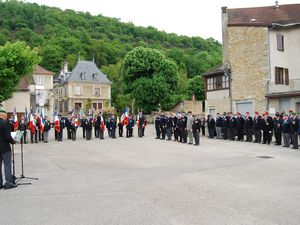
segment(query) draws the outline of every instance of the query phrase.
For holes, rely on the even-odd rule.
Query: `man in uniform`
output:
[[[82,118],[80,122],[80,126],[82,127],[83,135],[83,139],[87,138],[86,137],[86,127],[85,126],[87,123],[88,122],[85,115],[82,115]]]
[[[174,141],[178,141],[178,135],[176,126],[178,118],[176,114],[173,114],[172,117],[173,130],[174,136]]]
[[[173,121],[173,119],[171,115],[169,114],[167,114],[167,120],[166,127],[167,141],[170,141],[172,137]]]
[[[19,124],[19,130],[22,131],[23,131],[23,135],[21,139],[21,143],[27,144],[27,126],[24,116],[21,116],[21,120]]]
[[[115,139],[116,137],[116,131],[117,123],[115,115],[113,114],[109,121],[110,124],[109,124],[111,136],[111,138]]]
[[[194,118],[192,127],[193,135],[195,142],[195,144],[193,145],[198,146],[199,146],[200,138],[201,121],[198,117],[196,118]]]
[[[208,115],[207,121],[208,125],[208,128],[209,138],[213,139],[215,135],[215,120],[212,115]]]
[[[229,140],[235,141],[235,136],[237,124],[236,119],[233,114],[234,113],[230,112],[229,127]]]
[[[186,117],[185,113],[183,113],[182,116],[181,133],[182,131],[182,143],[187,143],[187,115]]]
[[[202,115],[201,118],[201,126],[202,136],[205,136],[205,132],[206,120],[204,115]]]
[[[71,118],[67,117],[64,121],[65,121],[65,126],[67,130],[67,139],[70,140],[72,139],[72,129]]]
[[[12,172],[12,168],[11,161],[12,163],[11,154],[11,148],[10,144],[14,144],[15,140],[11,137],[11,128],[7,120],[7,113],[1,109],[0,114],[0,189],[4,188],[7,189],[13,188],[17,186],[14,182],[13,179]],[[2,161],[4,165],[4,171],[6,183],[3,186],[2,167]]]
[[[43,133],[44,143],[48,143],[49,136],[49,132],[51,129],[51,123],[48,118],[48,116],[45,116],[44,132]]]
[[[160,126],[160,121],[161,121],[160,117],[158,113],[156,113],[155,119],[155,123],[156,135],[156,139],[160,139],[160,133],[161,135]]]
[[[292,148],[296,150],[297,149],[299,148],[298,143],[298,135],[299,123],[299,119],[297,117],[295,112],[293,112],[290,118],[290,131],[292,142],[292,146],[293,144]]]
[[[283,139],[283,143],[284,143],[283,147],[290,147],[290,142],[291,144],[290,140],[291,138],[290,129],[290,121],[287,115],[284,115],[283,118],[282,129]]]
[[[267,144],[269,145],[271,143],[272,139],[272,131],[274,126],[272,118],[270,117],[268,112],[265,112],[263,115],[262,127],[263,129],[263,144]]]
[[[252,132],[254,131],[252,129],[253,125],[253,121],[252,117],[251,117],[249,112],[246,112],[245,124],[246,138],[246,142],[252,142],[253,136]]]
[[[254,139],[253,143],[261,143],[261,139],[262,135],[261,133],[262,127],[262,119],[258,112],[256,110],[253,120],[253,129],[255,140]]]
[[[60,143],[63,139],[63,131],[65,127],[65,121],[66,120],[62,119],[61,115],[58,115],[59,119],[60,127],[60,131],[58,133],[58,141],[60,141]]]
[[[275,141],[275,145],[281,145],[282,139],[282,127],[283,121],[280,117],[280,115],[277,111],[276,113],[273,121],[274,125],[274,129]]]
[[[228,114],[227,115],[225,111],[223,114],[222,126],[223,134],[223,139],[226,140],[228,139],[229,127],[229,122],[230,118]]]
[[[119,119],[118,126],[119,137],[123,137],[123,129],[124,125],[122,120],[120,119],[122,118],[120,115]]]
[[[192,145],[193,143],[193,130],[192,128],[194,119],[193,115],[191,111],[188,112],[187,123],[187,129],[188,135],[189,141],[188,139],[188,144]]]
[[[146,120],[145,117],[141,111],[138,114],[137,121],[138,131],[138,135],[139,137],[143,137],[145,135],[143,135],[146,124]]]
[[[216,131],[217,137],[215,138],[220,139],[222,139],[222,131],[223,123],[223,119],[220,115],[220,113],[217,113],[216,122]]]
[[[178,118],[176,124],[176,129],[178,138],[178,142],[182,142],[183,138],[182,137],[182,129],[181,131],[182,123],[182,117],[181,113],[178,113]]]
[[[243,117],[241,115],[239,111],[237,114],[236,124],[237,122],[237,140],[240,141],[244,141],[244,122],[245,122]]]
[[[85,122],[85,126],[84,124],[86,131],[86,140],[91,140],[92,135],[93,119],[94,118],[90,118],[88,121],[86,118]]]
[[[161,113],[160,122],[160,127],[161,133],[162,135],[161,140],[165,140],[166,132],[166,128],[167,118],[166,118],[164,113]]]

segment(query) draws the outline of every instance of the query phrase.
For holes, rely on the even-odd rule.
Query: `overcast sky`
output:
[[[221,7],[226,6],[230,8],[253,7],[275,5],[275,0],[196,0],[27,0],[23,2],[35,2],[41,5],[41,4],[58,7],[64,9],[73,9],[77,11],[87,11],[94,15],[101,14],[105,16],[119,18],[124,22],[132,22],[136,25],[143,26],[152,26],[170,33],[175,33],[180,35],[195,36],[206,38],[212,37],[220,41],[222,40],[221,31]],[[285,4],[300,3],[300,0],[279,0],[279,4]]]

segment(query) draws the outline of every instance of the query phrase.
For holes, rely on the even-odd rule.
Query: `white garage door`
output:
[[[252,117],[253,115],[253,103],[251,102],[247,102],[243,103],[236,103],[236,108],[238,113],[239,112],[243,115],[245,115],[247,111],[248,112],[249,112]]]

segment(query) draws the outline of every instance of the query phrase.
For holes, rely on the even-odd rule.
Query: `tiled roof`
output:
[[[49,71],[46,69],[38,65],[34,68],[33,73],[33,74],[42,75],[49,75],[54,76],[54,73],[50,71]]]
[[[300,23],[300,4],[289,4],[287,5],[280,5],[276,10],[276,6],[259,7],[249,8],[245,8],[227,9],[228,17],[228,26],[272,26],[272,23],[284,24],[295,23]]]
[[[27,76],[27,75],[23,77],[18,84],[16,88],[17,91],[27,91],[29,90],[29,86],[30,84],[34,84],[34,81],[31,76]]]
[[[218,65],[212,68],[205,72],[205,73],[201,76],[206,77],[214,75],[220,75],[224,73],[223,64],[219,64],[221,65]]]

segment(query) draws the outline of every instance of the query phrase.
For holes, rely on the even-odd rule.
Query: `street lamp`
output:
[[[231,63],[227,60],[223,62],[223,70],[225,78],[228,78],[229,93],[230,105],[230,112],[232,112],[232,96],[231,83],[232,79],[231,77],[232,73],[231,68]]]

